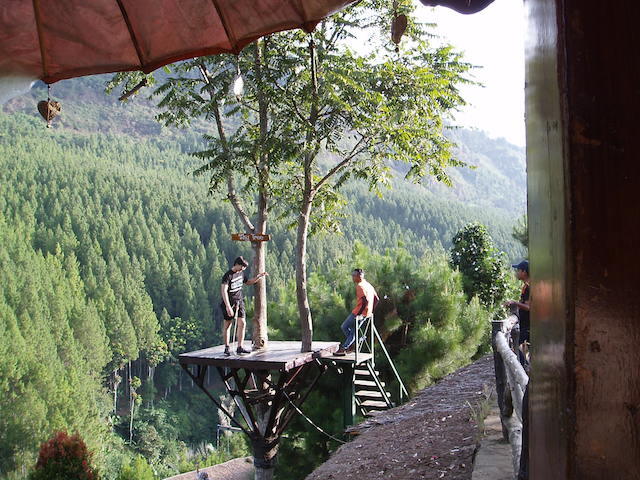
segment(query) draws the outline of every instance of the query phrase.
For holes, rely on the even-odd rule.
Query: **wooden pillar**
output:
[[[640,36],[637,32],[640,19],[640,5],[636,2],[603,2],[599,0],[525,0],[528,20],[526,92],[527,122],[528,201],[532,290],[532,366],[530,390],[530,478],[537,480],[640,479],[640,296],[635,278],[640,270],[640,207],[637,194],[640,190],[640,130],[637,119],[640,108]]]

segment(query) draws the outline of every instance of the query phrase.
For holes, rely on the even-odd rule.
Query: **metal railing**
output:
[[[519,468],[522,443],[522,407],[524,392],[529,380],[528,376],[519,360],[518,345],[518,319],[514,314],[505,319],[493,322],[492,335],[492,345],[494,356],[497,396],[504,437],[508,440],[511,446],[514,471],[514,478],[517,478]]]
[[[394,377],[398,384],[398,403],[402,403],[409,397],[408,392],[377,330],[375,325],[373,316],[367,317],[357,316],[355,320],[356,321],[355,342],[355,363],[357,366],[359,354],[370,354],[370,360],[371,370],[375,369],[375,346],[376,340],[379,345],[389,366]],[[375,380],[379,383],[376,376]]]

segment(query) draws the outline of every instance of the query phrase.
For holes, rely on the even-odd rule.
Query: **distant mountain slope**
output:
[[[457,144],[455,155],[474,168],[458,168],[453,171],[454,185],[450,190],[454,197],[466,203],[481,206],[490,206],[503,209],[507,211],[520,213],[524,212],[526,201],[526,168],[524,148],[513,145],[503,139],[492,139],[481,131],[465,129],[453,129],[448,132],[448,136]]]
[[[455,156],[475,168],[450,168],[453,184],[451,188],[428,179],[423,185],[416,185],[399,178],[394,182],[394,190],[385,193],[385,199],[369,199],[365,204],[376,207],[359,209],[371,220],[391,221],[423,238],[430,245],[441,244],[447,247],[454,230],[467,221],[478,220],[488,225],[499,246],[513,256],[520,255],[521,249],[510,237],[511,225],[525,212],[526,190],[525,158],[523,149],[510,144],[502,139],[491,139],[479,131],[451,128],[446,133],[456,143]],[[105,95],[104,86],[109,76],[103,75],[62,81],[52,85],[52,97],[62,103],[62,115],[54,121],[54,130],[66,130],[79,133],[124,135],[134,139],[148,139],[159,147],[164,143],[176,145],[185,153],[196,151],[202,146],[202,133],[213,133],[213,126],[203,121],[196,121],[188,131],[163,127],[155,121],[156,108],[147,98],[151,89],[125,103],[119,102],[116,95]],[[5,112],[21,112],[37,116],[36,102],[47,97],[45,84],[38,84],[27,94],[13,100],[3,107]],[[364,187],[356,185],[349,188],[364,199],[369,195]],[[185,157],[180,168],[191,168],[197,165],[197,160]]]

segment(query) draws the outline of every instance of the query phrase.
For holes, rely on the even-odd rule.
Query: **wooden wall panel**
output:
[[[566,173],[565,130],[563,116],[563,79],[558,47],[561,41],[556,20],[557,13],[555,0],[525,0],[528,28],[526,43],[526,92],[528,196],[528,216],[530,235],[530,264],[532,280],[532,369],[530,389],[530,478],[551,480],[568,478],[570,439],[566,433],[572,426],[571,351],[566,349],[573,328],[567,295],[568,232],[565,226],[569,217],[565,184],[569,181]]]
[[[531,402],[531,478],[538,480],[559,479],[640,479],[640,300],[635,277],[640,268],[640,207],[637,200],[640,189],[640,129],[636,123],[640,108],[640,4],[633,2],[604,2],[596,0],[525,0],[530,24],[527,46],[527,151],[529,174],[529,212],[531,247],[533,368]]]

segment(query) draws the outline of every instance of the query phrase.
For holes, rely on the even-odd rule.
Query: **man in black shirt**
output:
[[[516,271],[517,279],[523,282],[521,293],[519,301],[510,300],[504,303],[506,307],[517,306],[518,310],[519,326],[519,344],[525,358],[528,362],[528,350],[530,326],[529,278],[529,262],[525,260],[512,266]]]
[[[525,260],[512,266],[516,271],[517,279],[523,282],[519,301],[512,300],[505,302],[505,306],[509,307],[514,306],[518,307],[519,329],[519,358],[524,368],[528,370],[529,364],[529,353],[528,349],[529,345],[530,323],[529,272],[529,262]],[[518,475],[518,480],[525,480],[529,478],[528,468],[529,462],[529,402],[528,385],[526,386],[522,406],[522,437],[521,454]]]
[[[265,272],[261,272],[252,279],[248,279],[244,272],[249,263],[241,256],[236,258],[231,269],[223,275],[221,285],[221,292],[222,302],[220,305],[224,319],[223,336],[225,347],[225,355],[230,355],[229,338],[229,330],[233,320],[237,315],[237,333],[236,335],[237,345],[236,354],[251,353],[243,348],[243,343],[245,332],[245,308],[242,289],[244,284],[251,285],[256,283],[263,277],[269,275]]]

